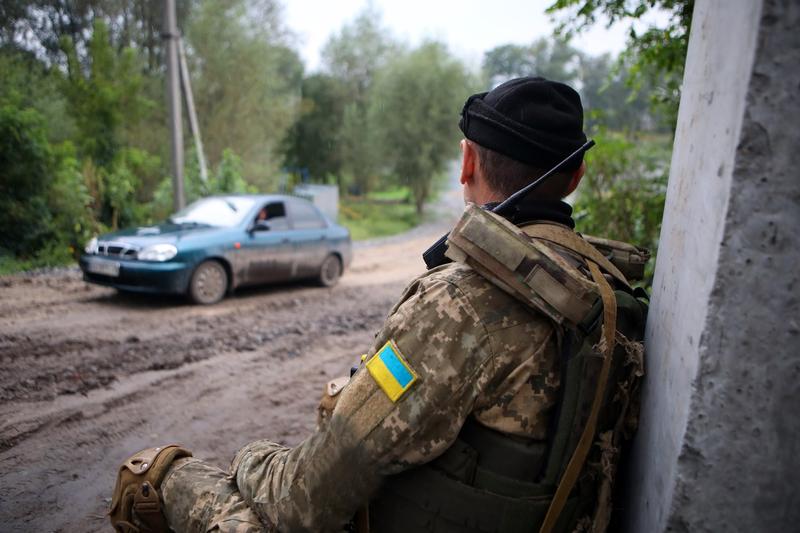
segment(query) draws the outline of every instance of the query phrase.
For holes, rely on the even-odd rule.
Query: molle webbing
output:
[[[519,228],[502,218],[475,206],[469,206],[449,237],[447,256],[454,260],[467,264],[494,284],[528,305],[542,312],[559,325],[565,323],[573,328],[585,321],[598,300],[598,290],[595,283],[587,279],[585,275],[552,248],[538,239],[531,239]],[[581,240],[585,246],[592,247]]]
[[[535,224],[524,227],[522,231],[528,236],[548,241],[557,244],[578,254],[588,261],[595,263],[624,287],[631,289],[627,279],[613,263],[579,235],[568,228],[553,224]]]
[[[646,249],[625,242],[591,236],[582,233],[581,237],[599,251],[602,255],[606,256],[613,265],[617,267],[622,274],[630,281],[638,281],[644,279],[645,267],[651,256],[650,251]]]

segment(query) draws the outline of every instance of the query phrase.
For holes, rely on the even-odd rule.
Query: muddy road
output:
[[[265,437],[291,446],[304,438],[315,426],[315,407],[327,380],[344,375],[370,345],[374,335],[408,280],[425,269],[419,254],[451,224],[460,207],[455,195],[445,195],[450,214],[404,235],[355,247],[354,262],[337,287],[326,289],[300,284],[242,290],[217,305],[197,308],[178,298],[131,296],[84,283],[77,271],[0,278],[0,531],[73,532],[110,531],[105,514],[118,463],[138,449],[173,442],[183,443],[198,456],[226,468],[236,450],[251,440]]]

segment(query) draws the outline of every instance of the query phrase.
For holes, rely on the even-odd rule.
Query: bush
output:
[[[256,193],[255,188],[249,185],[242,175],[242,160],[228,147],[223,152],[223,157],[215,171],[210,174],[206,182],[202,182],[196,156],[190,154],[187,158],[186,172],[184,177],[185,199],[187,205],[200,198],[210,195],[232,193]],[[166,177],[161,182],[154,193],[153,199],[149,207],[150,221],[158,221],[166,219],[173,211],[172,177]]]
[[[142,204],[136,193],[141,189],[141,181],[140,176],[156,173],[160,167],[160,159],[142,150],[134,148],[125,148],[118,151],[109,170],[102,172],[105,184],[104,204],[110,213],[110,218],[105,219],[112,229],[145,222],[150,217],[150,211],[148,207]]]
[[[0,234],[0,249],[18,257],[30,257],[45,244],[51,224],[46,195],[51,179],[51,155],[43,124],[43,117],[33,109],[19,109],[6,104],[0,108],[0,227],[4,229]]]
[[[46,246],[40,256],[53,258],[57,263],[66,262],[78,255],[88,240],[95,234],[99,232],[100,228],[93,215],[92,207],[93,199],[86,184],[81,168],[71,144],[65,143],[56,150],[57,164],[52,183],[47,196],[48,205],[52,216],[50,232],[50,246]]]
[[[624,241],[650,249],[654,257],[647,266],[645,284],[650,285],[657,250],[669,170],[670,142],[669,136],[655,137],[627,138],[621,134],[601,132],[594,136],[598,146],[586,154],[587,174],[579,187],[574,207],[577,230],[587,234]]]
[[[0,111],[0,212],[0,227],[4,228],[0,236],[0,254],[4,256],[4,263],[22,268],[67,263],[74,259],[86,242],[98,229],[91,207],[93,199],[87,186],[84,174],[71,144],[66,143],[54,148],[46,140],[42,117],[33,109],[22,110],[5,105]]]

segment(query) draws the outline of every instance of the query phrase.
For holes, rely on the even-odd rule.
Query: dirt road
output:
[[[450,216],[398,237],[356,248],[354,262],[338,286],[332,289],[295,285],[238,291],[234,296],[210,307],[193,307],[180,299],[126,296],[82,282],[78,272],[0,278],[0,531],[73,532],[109,531],[104,515],[118,463],[131,453],[144,447],[173,442],[185,443],[197,455],[225,468],[237,449],[253,439],[266,438],[291,445],[297,443],[314,428],[316,404],[327,380],[346,373],[371,343],[373,336],[406,283],[425,268],[419,254],[453,221]],[[458,200],[451,193],[444,203],[457,213]]]

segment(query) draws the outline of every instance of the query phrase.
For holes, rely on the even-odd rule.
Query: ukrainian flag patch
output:
[[[365,365],[369,373],[392,402],[396,402],[411,386],[419,378],[409,365],[393,341],[389,340]]]

